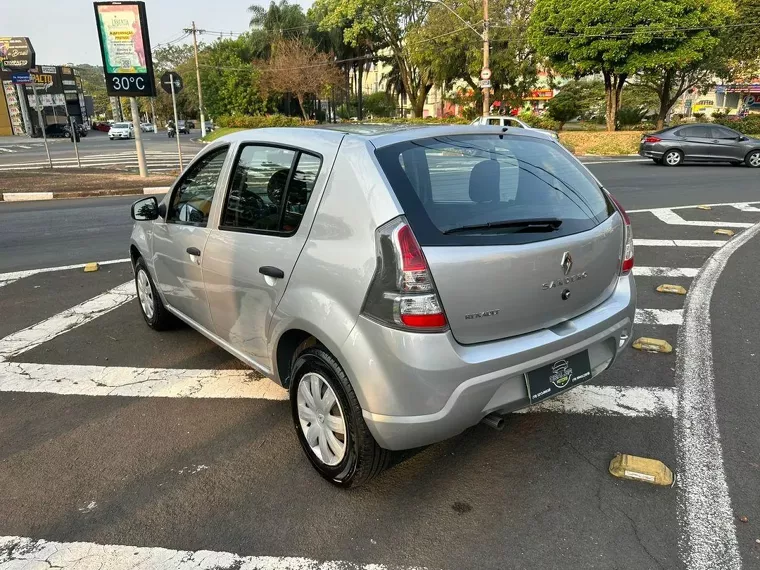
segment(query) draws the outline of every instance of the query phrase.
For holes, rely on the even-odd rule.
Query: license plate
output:
[[[528,373],[528,387],[531,403],[535,403],[545,399],[551,397],[591,378],[591,370],[588,351],[583,352],[561,359],[541,368],[535,370]]]

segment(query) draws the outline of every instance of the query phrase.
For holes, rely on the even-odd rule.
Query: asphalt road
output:
[[[141,381],[127,382],[122,396],[94,396],[112,381],[100,374],[138,374],[147,369],[169,369],[168,378],[199,371],[246,371],[241,363],[186,326],[162,334],[146,328],[134,299],[75,328],[67,322],[59,333],[8,360],[28,371],[16,392],[0,392],[0,535],[73,542],[233,552],[240,555],[274,557],[265,568],[310,567],[283,562],[282,556],[447,569],[560,568],[684,568],[678,542],[684,526],[678,500],[683,490],[612,478],[606,468],[616,451],[659,459],[679,471],[676,419],[663,413],[647,414],[624,408],[622,414],[538,413],[510,416],[502,433],[480,425],[451,440],[408,454],[374,482],[353,492],[339,491],[313,474],[294,437],[286,403],[275,398],[192,397]],[[753,239],[735,253],[717,283],[711,308],[716,404],[731,508],[735,511],[738,549],[744,569],[760,568],[760,450],[756,363],[760,350],[754,273],[760,259],[760,243]],[[130,224],[126,207],[133,198],[95,199],[0,205],[0,277],[10,271],[124,257]],[[708,223],[760,223],[760,211],[740,206],[672,210],[668,223],[648,210],[631,214],[636,239],[660,241],[636,248],[637,268],[677,268],[682,277],[636,276],[640,307],[657,316],[682,309],[685,297],[656,293],[655,288],[664,281],[691,287],[691,276],[714,252],[717,244],[674,247],[671,240],[722,240]],[[592,170],[629,210],[707,203],[759,201],[757,172],[733,167],[687,167],[668,169],[640,162],[591,165]],[[5,338],[131,280],[128,264],[114,264],[90,274],[75,270],[30,275],[0,287],[0,367]],[[679,326],[658,316],[636,326],[636,335],[665,339],[677,348],[673,354],[648,354],[628,349],[593,387],[674,391]],[[242,382],[253,391],[266,381],[251,377]],[[91,387],[83,377],[96,375]]]

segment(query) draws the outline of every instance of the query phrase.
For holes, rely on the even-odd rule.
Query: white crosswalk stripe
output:
[[[687,221],[671,209],[655,209],[650,212],[663,222],[670,225],[691,226],[719,227],[734,228],[748,228],[754,224],[742,222],[701,221]]]
[[[635,266],[633,272],[635,276],[650,277],[660,277],[683,278],[692,278],[696,276],[699,270],[698,268],[685,268],[657,267]],[[0,279],[2,279],[2,275],[0,275]]]

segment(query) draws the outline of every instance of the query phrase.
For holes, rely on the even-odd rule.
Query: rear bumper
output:
[[[344,345],[342,353],[364,412],[363,417],[374,437],[383,448],[404,449],[430,444],[453,436],[476,424],[490,412],[505,413],[530,406],[525,377],[526,373],[581,351],[588,350],[593,377],[605,370],[630,340],[634,319],[636,296],[634,279],[631,275],[620,278],[612,295],[602,304],[582,315],[555,327],[500,341],[466,346],[458,345],[450,333],[422,335],[389,329],[362,317]]]
[[[653,144],[642,143],[639,147],[639,155],[643,157],[648,158],[659,159],[663,157],[664,151]]]

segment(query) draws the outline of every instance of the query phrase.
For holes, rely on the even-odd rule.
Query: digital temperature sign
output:
[[[124,2],[95,2],[94,5],[108,96],[120,97],[155,96],[156,92],[146,14],[144,2],[138,1]]]

